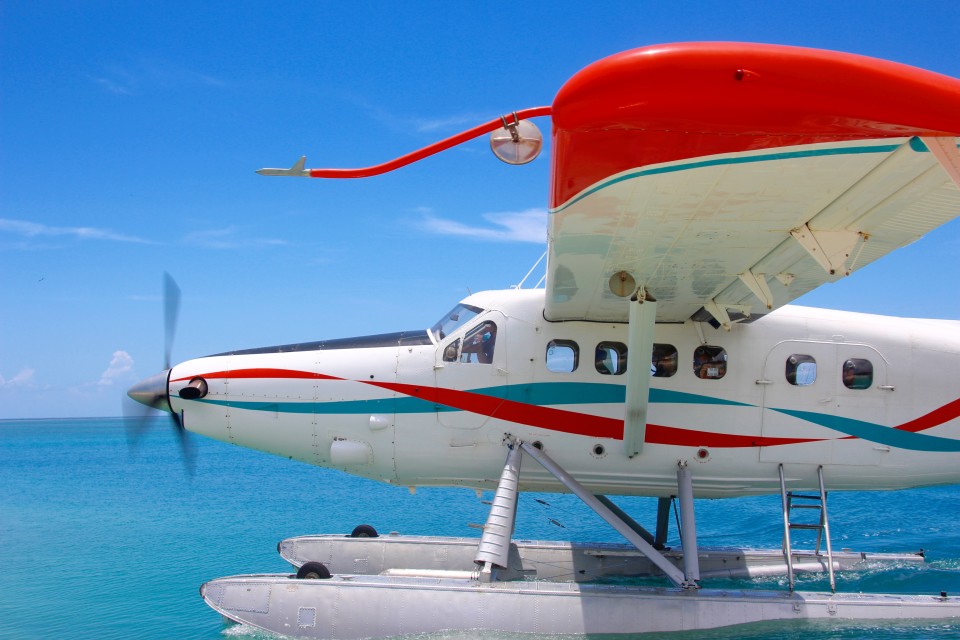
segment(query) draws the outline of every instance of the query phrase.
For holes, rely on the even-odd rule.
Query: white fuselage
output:
[[[169,378],[170,403],[188,430],[216,439],[395,484],[495,487],[505,458],[504,435],[540,443],[550,456],[594,493],[665,496],[675,493],[677,462],[689,462],[697,496],[719,497],[779,491],[778,464],[782,464],[791,487],[816,486],[816,468],[822,464],[828,489],[894,489],[960,481],[960,389],[953,375],[960,364],[960,322],[905,319],[786,306],[750,324],[735,324],[729,332],[696,322],[656,325],[655,352],[663,360],[655,366],[630,354],[630,365],[652,368],[645,439],[639,456],[627,457],[623,441],[627,325],[589,322],[547,322],[543,316],[543,289],[482,292],[462,301],[471,311],[429,331],[251,350],[190,360],[172,368]],[[521,489],[547,491],[563,490],[553,477],[530,460],[522,467]],[[194,400],[182,400],[177,392],[198,376],[207,381],[207,395]]]

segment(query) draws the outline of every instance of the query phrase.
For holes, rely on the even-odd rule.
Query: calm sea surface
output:
[[[243,626],[225,626],[220,616],[204,604],[197,592],[201,582],[229,574],[289,571],[275,550],[278,540],[298,534],[350,532],[357,523],[372,523],[378,530],[425,535],[478,536],[469,523],[484,523],[486,510],[473,491],[458,489],[420,489],[416,493],[196,437],[196,469],[192,478],[183,471],[178,445],[167,422],[159,419],[131,453],[123,419],[0,421],[0,638],[183,638],[214,639],[271,637]],[[906,566],[840,574],[839,590],[905,593],[960,593],[960,486],[888,493],[834,493],[830,499],[834,547],[877,552],[927,551],[928,562],[922,567]],[[705,546],[741,545],[778,548],[782,530],[778,496],[729,500],[699,500],[697,506],[699,543]],[[960,638],[960,620],[952,624],[857,624],[775,623],[698,633],[667,634],[670,639],[800,638],[810,640],[841,638]],[[523,494],[520,504],[517,538],[619,541],[618,536],[570,495]],[[620,506],[651,527],[655,518],[655,499],[616,499]],[[426,640],[504,637],[498,634],[446,633],[416,637]],[[823,578],[800,578],[801,589],[825,589]],[[775,589],[782,581],[770,580],[758,586]]]

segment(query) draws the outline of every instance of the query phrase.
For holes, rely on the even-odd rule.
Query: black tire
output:
[[[296,575],[297,579],[329,579],[332,575],[325,565],[319,562],[310,561],[303,564],[298,570]]]
[[[379,537],[377,532],[373,526],[365,524],[361,524],[354,528],[350,537],[357,538],[374,538]]]

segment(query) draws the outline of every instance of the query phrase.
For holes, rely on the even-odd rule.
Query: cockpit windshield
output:
[[[460,303],[456,306],[431,327],[431,332],[434,338],[438,341],[442,340],[463,325],[484,311],[483,309],[473,306]]]

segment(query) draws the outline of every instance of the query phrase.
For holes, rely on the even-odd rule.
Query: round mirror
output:
[[[521,120],[515,125],[509,124],[505,127],[492,131],[490,138],[490,145],[493,152],[499,159],[509,164],[517,165],[526,164],[538,156],[542,147],[542,135],[537,126],[528,120]]]

